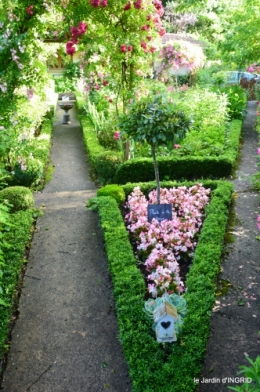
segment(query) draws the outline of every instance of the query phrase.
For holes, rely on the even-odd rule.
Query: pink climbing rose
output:
[[[127,51],[127,49],[126,45],[121,45],[120,47],[120,51],[123,53]]]
[[[119,140],[120,138],[120,133],[121,132],[117,131],[115,133],[114,131],[114,136],[113,136],[115,140]]]
[[[33,15],[33,11],[32,11],[34,7],[35,6],[31,5],[30,6],[26,8],[26,13],[31,16]]]
[[[131,3],[129,2],[124,6],[123,10],[125,11],[130,9],[131,7]]]

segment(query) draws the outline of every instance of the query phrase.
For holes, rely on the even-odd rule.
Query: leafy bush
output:
[[[43,165],[41,161],[32,157],[28,157],[27,159],[26,157],[26,169],[23,169],[21,163],[17,162],[14,166],[13,170],[15,179],[19,185],[30,186],[37,183],[41,178],[43,174],[43,169],[44,171]]]
[[[109,196],[113,197],[116,201],[118,205],[121,205],[125,200],[125,194],[124,190],[121,186],[113,184],[109,185],[107,185],[101,188],[97,191],[97,195],[98,197],[103,196]]]
[[[25,210],[33,208],[34,204],[34,200],[32,192],[27,188],[22,186],[11,186],[13,187],[8,187],[0,191],[0,202],[7,200],[10,205],[10,212],[15,212],[21,210]]]
[[[106,151],[102,152],[96,156],[95,167],[101,183],[107,183],[112,182],[112,181],[119,166],[122,162],[122,154],[119,153],[115,151]]]
[[[255,361],[254,361],[250,358],[247,355],[246,359],[247,359],[251,366],[245,366],[241,365],[240,368],[241,369],[238,373],[238,375],[244,375],[242,376],[245,380],[245,382],[240,386],[232,387],[228,387],[228,389],[238,392],[259,392],[260,388],[260,356],[257,357]],[[248,380],[249,382],[246,381]]]
[[[236,119],[241,119],[241,120],[245,117],[247,101],[247,96],[245,90],[239,85],[225,85],[227,86],[217,87],[212,90],[214,91],[218,91],[227,95],[228,103],[228,113],[231,120]]]

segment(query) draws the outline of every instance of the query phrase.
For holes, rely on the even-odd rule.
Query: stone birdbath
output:
[[[59,107],[63,110],[64,110],[63,120],[62,124],[68,125],[66,124],[71,124],[69,112],[69,110],[73,108],[73,103],[68,101],[67,102],[63,102],[59,104]]]

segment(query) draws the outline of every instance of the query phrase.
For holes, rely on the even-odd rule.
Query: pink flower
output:
[[[177,149],[179,149],[181,146],[178,144],[174,144],[174,148]]]
[[[32,89],[27,89],[27,96],[28,100],[32,99],[34,95],[34,90]]]
[[[120,133],[121,132],[117,131],[115,132],[114,133],[113,138],[116,140],[120,140]]]
[[[108,5],[108,0],[101,0],[100,5],[100,6],[105,7]]]
[[[255,70],[255,69],[251,64],[247,69],[248,72],[254,72]]]
[[[123,53],[127,51],[127,49],[126,45],[121,45],[120,48],[120,52],[124,52]]]
[[[66,43],[66,52],[67,54],[72,56],[76,51],[76,49],[74,45],[73,47],[74,43],[75,42],[70,41]]]
[[[161,28],[159,31],[159,35],[162,36],[166,34],[166,32],[165,28]]]
[[[153,53],[157,50],[155,47],[151,46],[149,49],[150,52]]]
[[[78,26],[78,29],[81,33],[82,34],[86,32],[87,28],[87,24],[84,22],[80,22]]]
[[[260,229],[260,215],[258,215],[257,220],[257,225],[259,231]]]
[[[123,10],[125,11],[130,9],[131,7],[131,3],[129,2],[124,6]]]
[[[150,26],[149,25],[145,25],[141,27],[141,31],[142,30],[146,31],[149,30]]]
[[[31,5],[27,8],[26,9],[26,13],[31,16],[33,15],[33,11],[32,11],[34,7],[35,6]]]
[[[127,49],[130,53],[133,49],[133,46],[129,45]]]
[[[141,41],[141,47],[146,50],[147,49],[147,45],[145,41]]]
[[[103,86],[107,86],[108,85],[108,81],[107,80],[103,80],[102,83]]]
[[[257,149],[257,154],[260,155],[260,148]]]
[[[147,41],[151,41],[152,40],[152,36],[147,36],[146,39],[147,37]]]
[[[133,4],[135,9],[141,9],[142,4],[142,0],[136,0]]]
[[[100,5],[100,0],[90,0],[90,5],[96,8]]]

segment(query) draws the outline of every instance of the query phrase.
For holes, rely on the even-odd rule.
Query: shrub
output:
[[[101,188],[97,191],[97,196],[110,196],[112,197],[116,200],[118,205],[121,205],[125,200],[125,194],[124,190],[121,186],[113,184],[109,185],[107,185]]]
[[[15,165],[13,169],[15,179],[17,182],[17,184],[25,186],[30,186],[38,182],[41,178],[43,174],[43,165],[41,161],[32,157],[28,157],[27,159],[26,157],[26,169],[24,170],[23,171],[21,165],[18,161]]]
[[[239,85],[227,85],[225,86],[217,87],[213,88],[213,91],[219,92],[223,93],[227,95],[228,103],[228,113],[230,117],[231,120],[236,119],[241,119],[241,120],[245,117],[247,101],[247,96],[245,90]]]
[[[21,210],[26,210],[32,208],[34,205],[34,199],[32,193],[28,188],[21,186],[11,186],[13,187],[8,187],[0,191],[0,202],[2,202],[6,199],[11,205],[10,212],[15,212]]]
[[[95,167],[101,183],[108,183],[112,181],[119,166],[122,162],[122,156],[120,153],[110,150],[102,152],[96,157]]]

